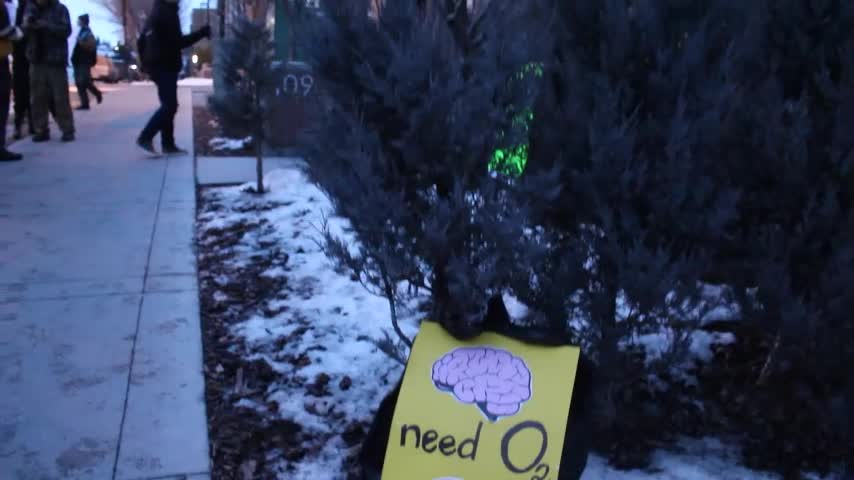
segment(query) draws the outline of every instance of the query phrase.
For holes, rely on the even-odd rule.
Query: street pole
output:
[[[127,13],[127,0],[121,0],[122,15],[123,37],[123,45],[128,46],[128,36]]]

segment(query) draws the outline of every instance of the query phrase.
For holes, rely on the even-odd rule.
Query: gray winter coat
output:
[[[29,62],[33,65],[45,65],[65,68],[68,64],[68,47],[67,40],[71,34],[72,30],[69,12],[65,6],[57,0],[47,0],[46,6],[40,7],[35,1],[31,2],[25,14],[23,27],[27,40],[27,55]]]

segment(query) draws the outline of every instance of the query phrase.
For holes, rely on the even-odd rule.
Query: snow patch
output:
[[[238,138],[216,137],[209,141],[209,146],[215,151],[233,151],[245,149],[252,143],[252,137],[250,136],[243,138]]]
[[[191,77],[189,78],[185,78],[178,81],[178,85],[182,87],[213,87],[213,78],[201,78]]]
[[[509,315],[512,320],[516,321],[524,319],[529,313],[529,307],[520,301],[513,295],[506,293],[503,296],[503,301]]]
[[[715,440],[684,440],[679,451],[660,451],[654,455],[650,468],[642,471],[617,471],[610,468],[602,458],[594,456],[590,458],[582,480],[749,480],[779,480],[778,476],[751,471],[735,465],[738,457],[736,451],[727,448]]]

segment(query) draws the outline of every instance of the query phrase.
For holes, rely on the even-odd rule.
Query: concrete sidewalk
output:
[[[104,105],[76,115],[78,141],[72,144],[19,142],[12,147],[26,156],[23,162],[0,164],[0,479],[42,480],[53,479],[208,479],[209,464],[196,272],[193,245],[195,197],[191,156],[159,159],[147,158],[135,149],[133,141],[157,102],[154,89],[146,86],[129,86],[106,96]],[[192,148],[191,91],[182,89],[175,132],[180,146]]]

